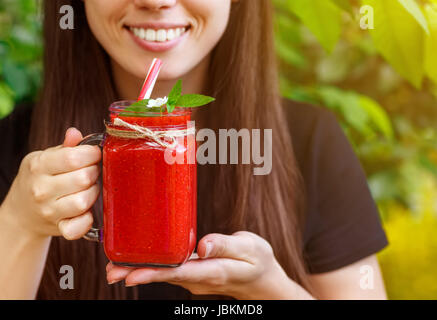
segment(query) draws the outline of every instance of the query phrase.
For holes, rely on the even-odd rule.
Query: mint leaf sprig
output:
[[[172,113],[176,107],[187,108],[191,108],[203,106],[215,101],[215,98],[203,95],[197,94],[190,94],[182,95],[182,80],[178,80],[177,82],[169,94],[167,103],[160,106],[154,107],[148,107],[149,103],[151,99],[147,99],[136,102],[131,105],[125,109],[123,113],[120,114],[120,116],[128,116],[133,114],[127,114],[130,112],[138,113],[151,112],[164,112],[165,108],[168,113]],[[137,116],[145,116],[140,114]]]
[[[171,113],[177,107],[187,108],[191,108],[203,106],[215,101],[215,98],[203,95],[197,94],[190,94],[182,95],[182,80],[178,80],[173,88],[170,92],[167,104],[167,112]]]

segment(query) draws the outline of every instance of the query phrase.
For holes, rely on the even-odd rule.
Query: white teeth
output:
[[[147,29],[146,34],[146,40],[149,41],[156,41],[156,31],[151,29]]]
[[[175,37],[175,31],[171,29],[167,31],[167,38],[166,40],[170,41],[174,39]]]
[[[136,37],[140,38],[147,41],[156,42],[164,42],[173,40],[181,36],[186,32],[186,28],[162,29],[156,30],[152,29],[136,28],[130,28],[130,29]]]
[[[157,35],[156,40],[159,42],[165,42],[167,39],[167,34],[166,30],[162,29],[161,29],[157,31]]]
[[[146,37],[146,31],[144,29],[140,29],[139,33],[139,37],[143,39]]]

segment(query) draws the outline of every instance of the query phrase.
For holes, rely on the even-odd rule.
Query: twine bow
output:
[[[161,146],[167,148],[174,148],[178,145],[177,138],[187,136],[195,133],[195,128],[193,127],[185,129],[177,130],[155,131],[149,129],[149,128],[137,125],[131,124],[122,120],[119,118],[115,118],[113,124],[114,126],[123,127],[132,130],[132,131],[121,130],[113,127],[110,125],[106,124],[106,131],[109,135],[117,137],[133,139],[142,139],[147,138],[155,142]],[[172,141],[169,144],[168,140]]]

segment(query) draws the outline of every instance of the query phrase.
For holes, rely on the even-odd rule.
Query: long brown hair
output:
[[[273,129],[273,169],[269,176],[254,176],[250,165],[213,165],[199,166],[198,223],[199,237],[211,232],[230,233],[242,230],[254,232],[266,239],[272,245],[277,259],[289,276],[307,289],[308,283],[303,256],[302,236],[304,201],[303,188],[293,151],[291,139],[282,107],[277,82],[278,77],[273,44],[272,17],[273,11],[270,0],[241,0],[233,5],[229,24],[223,37],[213,52],[209,74],[208,93],[216,97],[217,102],[197,112],[196,119],[201,126],[214,129],[223,128]],[[74,0],[44,1],[44,32],[45,46],[44,69],[44,85],[40,99],[33,112],[30,145],[32,150],[40,150],[61,143],[66,129],[74,125],[85,134],[102,131],[102,119],[106,117],[107,106],[118,98],[112,80],[109,58],[91,32],[86,19],[83,1]],[[107,260],[100,246],[83,240],[69,241],[56,237],[52,241],[38,297],[47,299],[56,298],[137,298],[136,289],[127,289],[120,285],[107,286],[105,268]],[[74,290],[59,290],[59,267],[66,264],[72,265],[78,277]],[[63,31],[58,27],[59,9],[63,4],[72,5],[75,13],[75,29]],[[95,211],[102,206],[96,205]]]

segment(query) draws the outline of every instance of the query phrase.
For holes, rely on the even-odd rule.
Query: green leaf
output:
[[[188,94],[181,97],[182,85],[182,81],[178,80],[176,84],[171,91],[166,106],[167,113],[172,113],[177,106],[186,108],[197,107],[205,105],[215,100],[214,98],[202,95],[194,94]],[[143,113],[157,112],[161,112],[165,111],[164,106],[149,108],[148,106],[150,99],[145,100],[137,101],[125,109],[120,115],[123,116],[150,116]]]
[[[8,59],[4,62],[3,69],[5,80],[9,86],[15,93],[18,100],[26,96],[26,94],[30,91],[31,87],[30,80],[26,71],[26,68],[21,65],[18,65]]]
[[[343,91],[335,87],[327,86],[323,86],[318,88],[317,92],[321,99],[324,105],[333,110],[342,114],[347,124],[359,132],[362,136],[368,136],[372,135],[372,129],[369,125],[369,116],[365,110],[360,105],[359,97],[356,93],[349,91]]]
[[[155,107],[151,108],[147,107],[148,103],[150,99],[145,99],[134,103],[126,108],[119,114],[120,116],[129,117],[135,116],[136,117],[144,117],[148,116],[143,114],[145,113],[152,112],[162,112],[162,111],[161,107]]]
[[[135,111],[134,109],[137,107],[147,107],[148,103],[149,103],[150,99],[143,99],[145,100],[141,100],[136,102],[132,104],[126,109],[124,110],[132,111],[127,109],[134,108],[131,110]]]
[[[429,5],[425,6],[425,13],[429,24],[430,32],[426,39],[425,64],[425,71],[428,77],[437,85],[437,24],[437,4]]]
[[[215,99],[211,97],[202,95],[194,94],[188,94],[180,97],[177,102],[176,105],[180,107],[186,107],[184,108],[193,107],[199,107],[210,103],[214,101],[215,101]]]
[[[376,48],[382,55],[394,68],[399,74],[411,82],[417,88],[421,87],[424,71],[423,61],[424,57],[424,49],[425,33],[422,27],[415,17],[397,0],[362,0],[362,4],[372,6],[374,10],[374,20],[375,22],[374,29],[370,31]]]
[[[309,29],[316,37],[321,44],[328,52],[332,52],[339,39],[341,34],[342,16],[342,10],[336,5],[333,2],[325,0],[312,0],[310,4],[309,4],[308,0],[288,0],[289,7]]]
[[[372,99],[366,96],[360,95],[359,100],[360,106],[366,111],[370,118],[373,123],[387,139],[394,139],[394,132],[392,124],[388,115],[381,105]]]
[[[283,62],[302,69],[308,66],[307,65],[306,56],[301,51],[300,46],[302,42],[301,25],[296,19],[292,19],[282,11],[279,11],[275,16],[275,44],[277,53]],[[287,12],[288,8],[283,11]]]
[[[307,67],[307,63],[306,58],[298,49],[294,48],[291,44],[284,41],[280,39],[277,39],[275,43],[276,45],[276,51],[279,57],[286,63],[292,66],[298,67],[298,68],[302,69],[306,67]]]
[[[427,170],[437,177],[437,165],[433,162],[426,156],[422,155],[419,155],[419,162],[423,168]]]
[[[130,106],[126,108],[122,111],[127,112],[147,112],[147,111],[149,108],[147,108],[143,106]],[[150,108],[150,110],[151,109],[153,108]]]
[[[344,91],[335,87],[327,86],[322,86],[317,89],[317,93],[321,99],[323,104],[342,115],[347,123],[347,127],[357,130],[367,141],[382,135],[389,140],[394,140],[394,130],[389,117],[383,107],[369,97],[350,91]]]
[[[168,100],[168,104],[171,105],[175,105],[181,96],[182,90],[182,80],[178,80],[174,87],[172,89],[169,95]]]
[[[156,115],[156,113],[162,113],[162,109],[156,108],[150,108],[146,110],[142,109],[142,110],[133,111],[129,110],[129,112],[121,112],[119,115],[119,116],[124,117],[155,117]]]
[[[13,110],[14,106],[14,99],[12,90],[3,82],[0,82],[0,119],[7,116]]]
[[[414,17],[421,26],[426,33],[429,34],[429,32],[428,23],[426,18],[421,9],[415,0],[398,0],[403,7]]]
[[[353,14],[353,9],[351,4],[349,0],[330,0],[336,5],[340,8],[349,13],[349,14]]]
[[[167,106],[167,111],[168,113],[172,113],[174,110],[176,106],[168,103]]]

